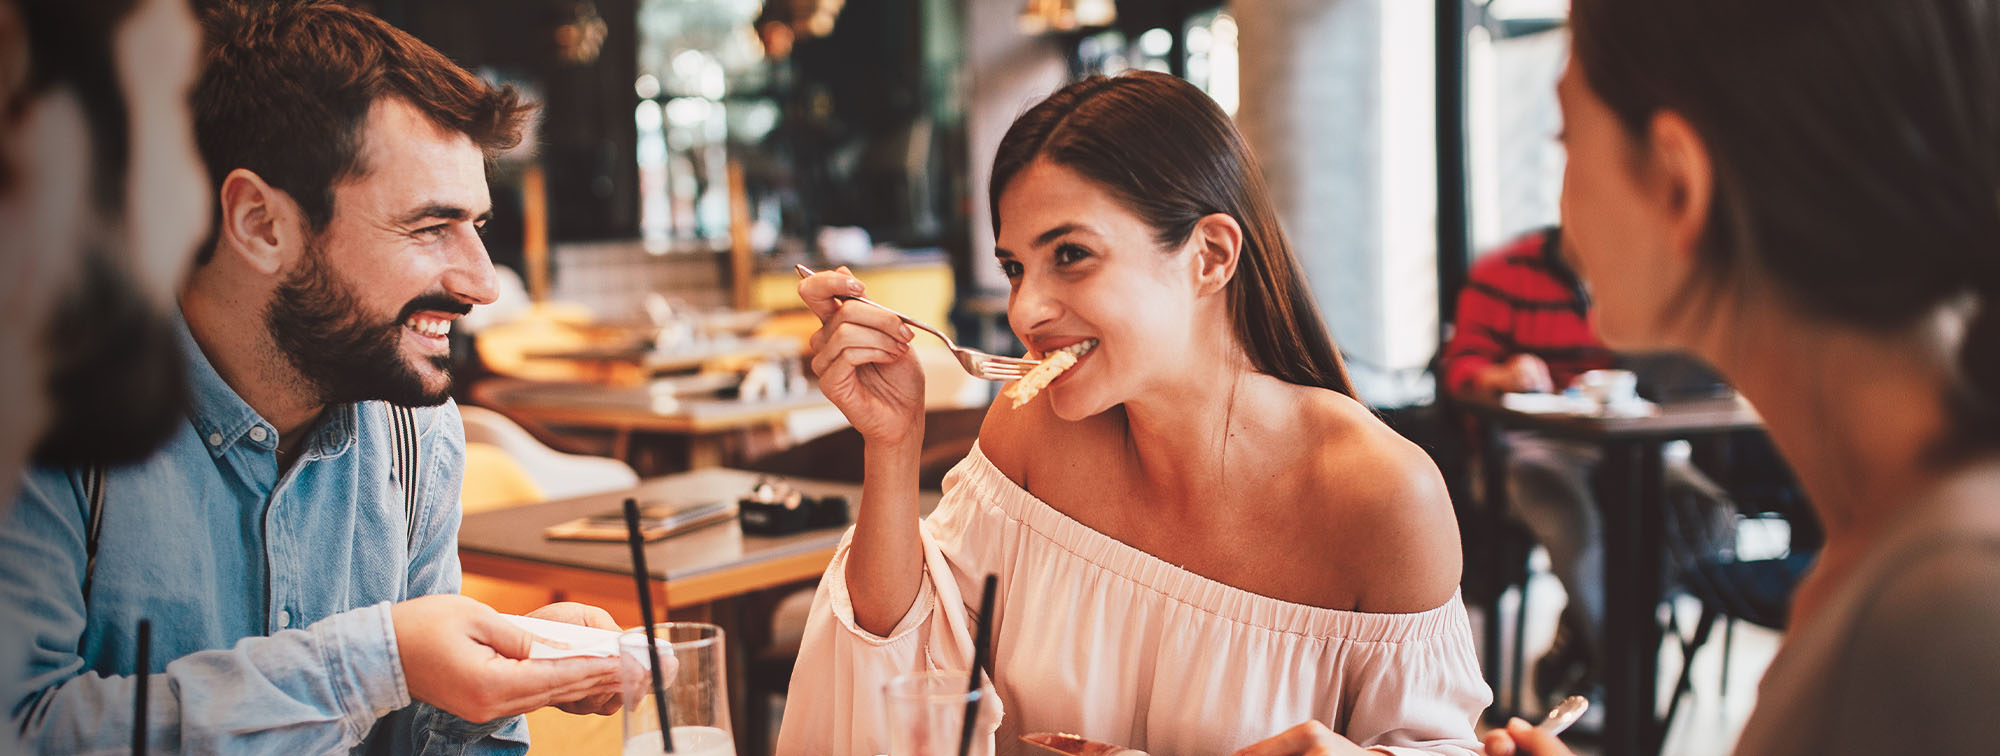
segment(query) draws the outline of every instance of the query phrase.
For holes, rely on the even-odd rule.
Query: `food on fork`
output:
[[[1098,343],[1094,338],[1053,351],[1019,380],[1008,387],[1003,393],[1012,399],[1012,408],[1019,408],[1030,401],[1065,371],[1076,363],[1079,357],[1093,348]]]

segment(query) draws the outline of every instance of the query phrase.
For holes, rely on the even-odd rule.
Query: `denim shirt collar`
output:
[[[185,355],[189,378],[190,405],[188,415],[210,454],[218,458],[237,445],[246,445],[273,454],[280,442],[275,428],[243,400],[215,369],[192,334],[182,314],[176,309],[173,324]],[[338,455],[353,443],[356,433],[355,404],[345,404],[327,408],[322,422],[304,447],[308,456],[325,458]]]

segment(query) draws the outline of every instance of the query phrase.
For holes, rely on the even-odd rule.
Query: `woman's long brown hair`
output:
[[[1013,123],[997,150],[988,194],[996,236],[1000,225],[999,198],[1011,180],[1038,158],[1063,166],[1097,184],[1156,231],[1156,242],[1166,249],[1185,243],[1199,219],[1214,213],[1228,214],[1241,226],[1244,236],[1238,266],[1227,293],[1234,331],[1255,369],[1293,384],[1326,388],[1351,397],[1355,395],[1338,349],[1333,344],[1279,224],[1262,172],[1248,147],[1225,113],[1203,92],[1180,78],[1152,72],[1130,72],[1113,77],[1093,76],[1067,86],[1028,110]]]

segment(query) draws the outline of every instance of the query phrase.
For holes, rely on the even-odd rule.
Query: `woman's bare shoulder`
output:
[[[1318,391],[1300,420],[1319,429],[1301,434],[1301,438],[1324,438],[1317,449],[1307,450],[1307,490],[1322,493],[1307,499],[1319,502],[1326,539],[1342,553],[1342,567],[1355,571],[1356,585],[1361,587],[1357,608],[1362,611],[1392,613],[1418,612],[1442,605],[1453,597],[1461,577],[1461,555],[1456,518],[1443,479],[1430,455],[1394,431],[1357,400],[1329,391]]]

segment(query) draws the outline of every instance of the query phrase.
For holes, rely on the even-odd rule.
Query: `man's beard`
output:
[[[48,395],[52,405],[49,421],[33,452],[34,463],[47,465],[121,464],[142,460],[170,435],[185,410],[185,364],[171,319],[131,278],[130,269],[106,249],[94,247],[83,250],[79,283],[59,298],[44,336],[48,359]]]
[[[418,311],[467,312],[471,306],[446,295],[433,293],[414,298],[391,321],[368,322],[353,291],[337,278],[326,264],[323,245],[316,239],[308,243],[300,269],[281,284],[264,314],[265,323],[280,351],[326,405],[381,400],[404,406],[436,406],[450,397],[449,355],[426,358],[448,379],[438,390],[426,389],[421,375],[404,359],[399,348],[406,319]]]

